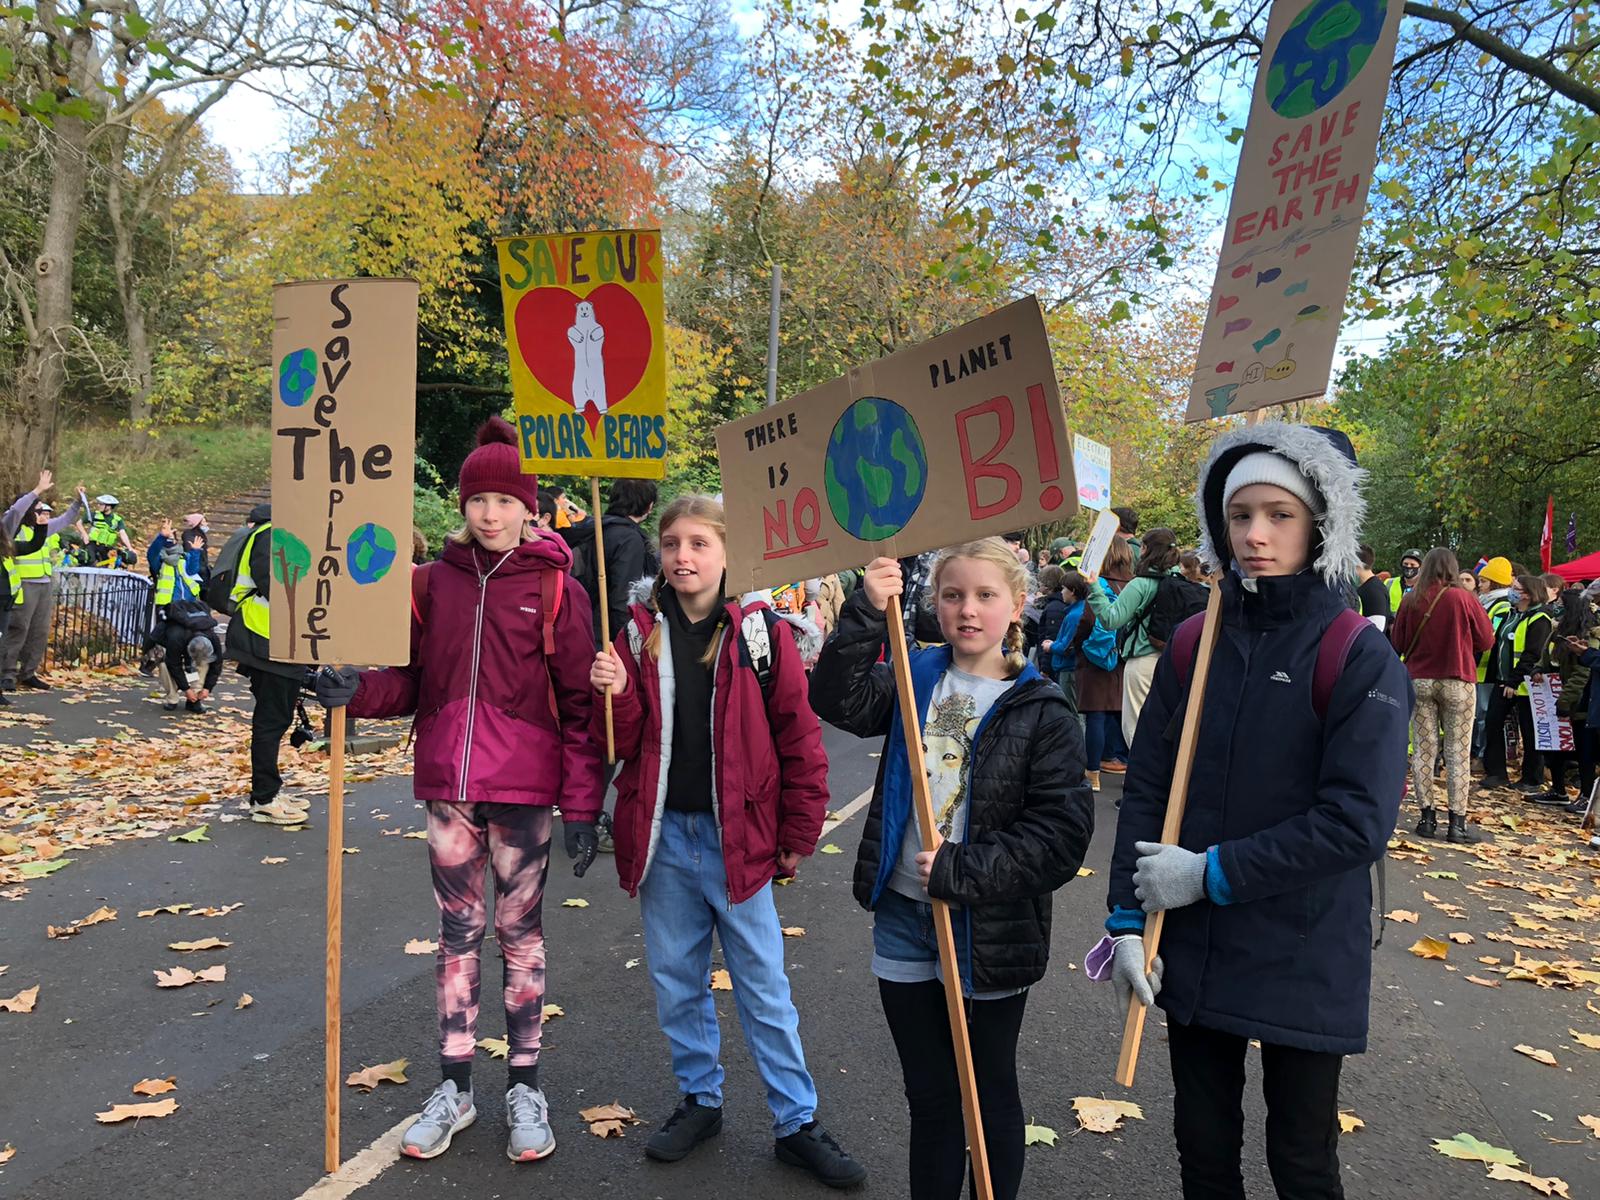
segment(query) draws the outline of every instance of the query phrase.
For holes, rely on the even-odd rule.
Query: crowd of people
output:
[[[1592,788],[1600,719],[1598,587],[1578,590],[1494,556],[1465,572],[1447,548],[1407,552],[1391,580],[1362,542],[1362,476],[1347,438],[1326,430],[1267,422],[1220,435],[1197,479],[1198,547],[1119,509],[1120,533],[1100,564],[1066,538],[1030,553],[1021,535],[980,539],[763,593],[727,596],[724,507],[713,496],[678,496],[660,513],[656,543],[645,532],[659,497],[649,481],[615,481],[605,513],[588,513],[521,470],[513,429],[493,418],[459,472],[462,524],[436,556],[414,547],[411,663],[381,670],[306,669],[270,658],[270,507],[263,504],[213,565],[199,513],[149,548],[156,593],[147,661],[185,664],[167,692],[170,706],[200,707],[228,657],[253,690],[251,819],[301,825],[307,806],[282,795],[277,755],[304,691],[357,717],[415,716],[414,795],[427,806],[430,872],[441,920],[435,969],[440,1081],[401,1138],[402,1154],[433,1159],[478,1118],[473,1073],[489,906],[505,968],[507,1156],[531,1163],[556,1148],[539,1069],[546,947],[541,912],[559,809],[562,846],[579,877],[611,850],[621,887],[638,900],[657,1012],[681,1100],[644,1143],[649,1158],[679,1162],[723,1128],[723,1070],[716,1006],[707,988],[713,933],[721,943],[746,1044],[767,1088],[776,1156],[836,1188],[859,1186],[867,1172],[823,1124],[787,975],[773,887],[815,851],[830,804],[821,722],[883,744],[853,872],[855,899],[873,914],[869,969],[902,1070],[909,1114],[908,1191],[921,1199],[956,1200],[970,1168],[931,902],[949,903],[993,1192],[1013,1200],[1023,1177],[1025,1119],[1016,1056],[1030,988],[1048,968],[1052,894],[1078,875],[1091,842],[1101,771],[1124,773],[1102,941],[1084,959],[1089,977],[1113,982],[1119,999],[1165,1009],[1183,1194],[1240,1196],[1245,1047],[1261,1044],[1268,1166],[1280,1195],[1340,1195],[1337,1115],[1343,1058],[1366,1049],[1371,965],[1371,866],[1384,856],[1409,781],[1421,836],[1439,836],[1434,779],[1443,763],[1449,841],[1465,844],[1472,759],[1481,761],[1480,788],[1507,787],[1510,760],[1530,801],[1582,811],[1565,789],[1571,763],[1580,790]],[[1220,614],[1181,832],[1161,838],[1198,651],[1200,614],[1214,597]],[[5,515],[6,561],[23,561],[88,506],[84,491],[60,519],[28,494]],[[905,652],[935,824],[930,848],[914,820],[912,762],[891,658]],[[1556,677],[1571,749],[1538,749],[1529,689]],[[34,577],[17,581],[3,659],[29,679]],[[1165,912],[1160,954],[1147,962],[1144,925]],[[899,605],[910,643],[889,646],[889,605]],[[597,612],[599,541],[607,568],[606,613]],[[215,607],[231,617],[219,646]]]

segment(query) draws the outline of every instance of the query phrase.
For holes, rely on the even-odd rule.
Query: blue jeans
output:
[[[1083,716],[1085,723],[1085,748],[1087,769],[1099,771],[1101,762],[1113,758],[1126,759],[1127,751],[1121,732],[1121,712],[1084,712]]]
[[[724,1073],[719,1061],[720,1033],[713,996],[708,988],[713,930],[718,934],[747,1044],[766,1086],[776,1137],[788,1136],[813,1119],[817,1100],[815,1086],[805,1064],[795,1009],[783,963],[783,939],[770,883],[744,902],[732,905],[714,816],[664,811],[659,841],[639,891],[650,974],[656,991],[658,1021],[671,1046],[673,1067],[681,1092],[704,1106],[721,1108]]]

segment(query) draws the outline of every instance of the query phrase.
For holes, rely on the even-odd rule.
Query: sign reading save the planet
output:
[[[418,284],[411,280],[359,279],[279,284],[274,289],[272,408],[271,653],[273,660],[307,664],[404,665],[410,655],[410,576],[415,437],[415,380]]]
[[[666,472],[666,404],[661,239],[658,230],[634,230],[500,238],[497,247],[517,429],[524,471],[613,477],[662,478]]]
[[[1032,296],[920,345],[851,370],[849,374],[779,405],[723,425],[716,434],[727,510],[728,589],[737,592],[805,579],[865,563],[877,555],[905,556],[974,538],[1070,517],[1077,509],[1070,445],[1040,306]]]
[[[1404,0],[1274,0],[1270,16],[1187,411],[1191,421],[1324,395],[1327,388],[1376,153]]]

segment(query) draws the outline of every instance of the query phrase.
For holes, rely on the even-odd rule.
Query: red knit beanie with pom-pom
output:
[[[459,479],[459,503],[463,513],[467,502],[473,495],[494,492],[515,496],[523,502],[532,514],[537,512],[538,479],[536,475],[522,473],[514,427],[502,417],[495,415],[490,417],[477,432],[477,447],[462,464]]]

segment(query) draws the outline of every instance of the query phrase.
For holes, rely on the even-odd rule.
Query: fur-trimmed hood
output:
[[[811,663],[821,651],[824,639],[819,625],[802,615],[778,612],[779,617],[790,625],[803,662]],[[658,611],[654,590],[659,577],[647,576],[635,580],[627,589],[628,603],[646,608],[653,613]],[[738,598],[739,607],[747,613],[758,605],[771,608],[769,592],[750,592]]]
[[[1258,450],[1276,453],[1296,465],[1322,501],[1323,512],[1316,519],[1313,569],[1331,586],[1352,585],[1358,577],[1360,536],[1366,505],[1360,489],[1367,473],[1357,465],[1354,450],[1345,434],[1325,428],[1270,421],[1233,430],[1217,438],[1200,473],[1195,503],[1202,535],[1200,554],[1213,568],[1226,569],[1233,565],[1222,498],[1229,472],[1245,456]]]

